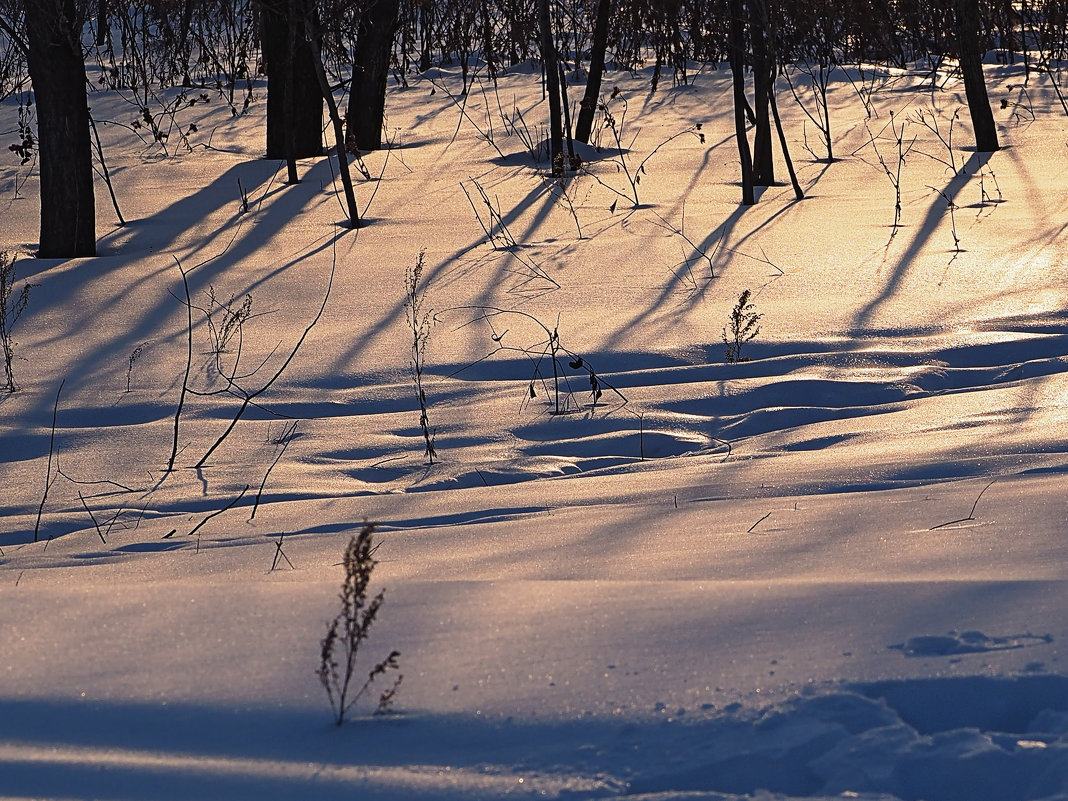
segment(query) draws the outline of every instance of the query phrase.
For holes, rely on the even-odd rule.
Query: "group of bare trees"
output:
[[[290,181],[297,182],[295,160],[323,154],[323,110],[325,102],[338,131],[336,152],[345,180],[352,225],[359,223],[347,169],[347,154],[381,147],[385,92],[399,12],[399,0],[95,0],[3,0],[0,4],[0,32],[8,49],[24,59],[33,91],[38,130],[36,135],[41,179],[41,229],[38,255],[43,258],[91,257],[96,251],[95,202],[86,63],[90,40],[109,65],[101,81],[117,88],[140,88],[146,98],[154,86],[203,84],[224,92],[235,113],[235,86],[260,71],[268,76],[266,155],[288,160]],[[334,91],[347,80],[350,92],[345,131],[334,101]]]
[[[1068,54],[1068,0],[569,0],[0,0],[0,44],[24,57],[36,98],[42,198],[41,257],[86,256],[95,252],[93,181],[85,64],[91,45],[107,55],[107,80],[118,87],[142,83],[209,86],[223,93],[237,114],[236,87],[262,73],[268,76],[266,154],[290,161],[290,180],[296,180],[294,160],[323,154],[324,103],[331,117],[337,156],[343,168],[347,153],[381,148],[386,86],[391,72],[402,84],[410,74],[443,64],[459,66],[465,92],[477,72],[492,80],[509,66],[532,57],[542,66],[548,104],[554,169],[562,170],[562,139],[569,132],[580,142],[590,138],[604,70],[651,66],[654,87],[668,74],[674,83],[687,83],[693,62],[727,62],[733,71],[744,202],[752,202],[752,187],[773,182],[775,139],[786,150],[776,105],[777,78],[802,65],[814,82],[824,82],[836,68],[863,63],[954,63],[962,73],[979,151],[993,151],[999,146],[983,78],[982,55],[992,48],[1041,72]],[[583,71],[587,89],[578,104],[572,132],[564,76]],[[350,95],[343,129],[332,96],[343,86]],[[827,159],[833,159],[830,135],[826,136]]]

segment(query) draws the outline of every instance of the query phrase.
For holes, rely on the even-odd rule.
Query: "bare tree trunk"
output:
[[[778,136],[780,145],[794,192],[796,200],[800,200],[804,199],[804,193],[799,183],[788,148],[788,143],[783,128],[773,92],[770,96],[770,105]]]
[[[99,47],[104,47],[110,39],[110,24],[108,4],[108,0],[97,0],[97,20],[95,40],[95,44]]]
[[[422,73],[429,70],[432,63],[432,42],[435,0],[422,0],[419,6],[419,22],[421,41],[421,46],[419,68]]]
[[[481,0],[479,5],[482,41],[482,58],[487,67],[488,73],[491,79],[496,82],[498,75],[497,60],[493,43],[493,26],[489,10],[492,0]]]
[[[587,84],[577,117],[574,135],[575,140],[588,144],[592,133],[593,123],[600,95],[600,89],[604,71],[610,18],[612,10],[612,0],[599,0],[594,30]]]
[[[758,3],[761,14],[762,24],[767,36],[768,52],[769,61],[772,67],[768,97],[770,109],[774,120],[780,146],[795,195],[796,200],[801,201],[805,196],[797,178],[787,141],[777,106],[775,94],[775,69],[779,62],[774,25],[768,13],[767,4],[761,0],[754,0]],[[828,121],[826,129],[828,147],[830,151],[830,129]],[[821,75],[826,75],[821,65]],[[822,96],[826,102],[826,93]]]
[[[41,226],[38,256],[42,258],[68,258],[95,256],[95,202],[86,78],[80,38],[84,17],[84,3],[81,8],[72,0],[34,0],[25,4],[29,71],[35,95],[39,137],[41,197]]]
[[[752,2],[748,3],[749,12],[754,91],[755,133],[753,147],[753,181],[756,186],[770,186],[775,183],[770,112],[770,95],[773,90],[774,62],[770,57],[767,36],[767,28],[764,23],[762,3]]]
[[[385,110],[385,96],[388,79],[389,64],[398,20],[399,0],[374,0],[362,11],[357,34],[356,49],[352,71],[352,83],[346,115],[346,147],[351,153],[381,149]]]
[[[550,118],[550,155],[553,175],[562,176],[564,172],[563,157],[563,132],[560,90],[558,81],[559,69],[555,41],[552,33],[549,0],[538,0],[540,39],[544,70],[546,90],[548,95]]]
[[[992,152],[1000,150],[996,128],[985,84],[981,54],[979,9],[977,0],[956,0],[956,22],[960,65],[975,136],[976,150],[980,152]]]
[[[330,88],[323,64],[321,51],[314,26],[309,26],[312,37],[309,42],[314,52],[316,74],[322,96],[326,103],[335,137],[335,151],[346,200],[346,206],[351,228],[356,229],[361,228],[361,220],[356,201],[350,173],[342,120]]]
[[[741,169],[743,205],[754,205],[755,199],[752,157],[746,132],[746,115],[747,101],[745,96],[744,75],[744,26],[742,0],[730,0],[729,52],[731,69],[733,78],[735,127]]]
[[[571,130],[570,108],[568,99],[566,78],[563,65],[559,64],[559,84],[562,104],[563,124],[563,128],[566,136],[566,140],[568,156],[568,162],[573,170],[578,168],[581,162],[576,156]]]
[[[309,158],[323,155],[322,130],[323,101],[315,71],[315,57],[308,42],[304,19],[314,10],[314,0],[262,0],[262,43],[268,78],[266,154],[268,158]]]

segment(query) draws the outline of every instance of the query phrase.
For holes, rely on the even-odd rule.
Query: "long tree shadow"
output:
[[[169,335],[161,335],[160,323],[178,309],[181,283],[174,261],[179,258],[190,273],[194,288],[204,288],[221,277],[232,266],[268,250],[277,268],[241,290],[249,291],[273,275],[327,248],[335,237],[327,236],[287,258],[272,249],[273,238],[310,206],[323,200],[318,184],[328,182],[330,171],[324,159],[312,165],[299,185],[289,186],[273,181],[278,163],[262,161],[236,164],[206,186],[149,217],[131,223],[120,253],[79,261],[73,268],[76,274],[50,287],[50,303],[80,312],[81,320],[71,322],[71,328],[88,327],[103,314],[127,309],[129,295],[141,288],[150,289],[163,279],[171,289],[170,293],[154,293],[154,300],[138,309],[128,328],[103,346],[108,350],[130,348],[150,339],[164,346],[184,334],[175,328]],[[158,265],[136,277],[124,293],[115,295],[95,306],[79,302],[76,294],[94,274],[102,274],[158,251],[161,260]],[[177,243],[170,232],[177,230],[179,238],[231,204],[235,211],[190,245]],[[254,200],[248,211],[241,211],[235,198],[239,179]],[[61,331],[53,342],[44,341],[44,347],[60,345]]]
[[[853,332],[870,329],[873,318],[884,305],[891,301],[900,289],[915,259],[923,252],[945,217],[948,204],[956,204],[956,199],[967,184],[989,161],[991,153],[974,152],[969,158],[965,166],[950,181],[942,192],[943,197],[938,197],[932,201],[913,238],[898,260],[881,292],[858,312],[852,322]]]
[[[403,316],[405,300],[398,284],[397,301],[378,312],[376,321],[368,325],[364,335],[355,339],[336,357],[335,370],[341,370],[359,362],[360,358],[377,340],[383,336],[392,324]],[[504,226],[510,226],[522,219],[525,214],[540,203],[540,207],[534,217],[515,238],[517,243],[513,251],[522,251],[525,240],[541,226],[553,209],[555,201],[551,193],[544,184],[538,184],[530,189],[512,208],[500,215]],[[511,252],[506,249],[500,251],[502,257],[495,267],[495,274],[481,283],[483,290],[469,302],[472,307],[493,305],[500,287],[516,280],[513,258],[504,258]],[[461,258],[485,243],[484,237],[479,237],[470,243],[445,256],[424,272],[424,285],[431,285],[439,281],[447,281],[448,273]]]

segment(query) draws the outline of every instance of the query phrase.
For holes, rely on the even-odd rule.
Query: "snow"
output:
[[[1068,681],[1059,651],[1068,634],[1065,531],[1066,407],[1065,123],[1046,77],[1030,76],[1034,121],[1011,104],[997,112],[1004,149],[988,158],[968,151],[966,118],[955,123],[955,178],[944,146],[914,115],[925,108],[946,124],[964,99],[957,83],[935,92],[922,77],[898,76],[875,93],[873,118],[840,74],[831,91],[837,163],[818,163],[802,150],[803,112],[781,102],[806,200],[796,204],[789,186],[768,187],[751,209],[740,208],[728,74],[705,69],[687,86],[648,91],[648,74],[610,74],[629,104],[620,150],[589,147],[564,199],[499,116],[514,106],[533,127],[545,122],[536,76],[522,69],[471,91],[465,117],[426,77],[388,91],[390,151],[365,157],[374,180],[356,182],[367,226],[350,232],[327,159],[301,161],[301,184],[284,186],[284,168],[262,159],[264,92],[243,116],[212,100],[176,112],[192,147],[144,145],[124,126],[100,126],[127,227],[117,228],[104,186],[98,186],[100,256],[76,261],[35,261],[37,175],[9,157],[0,168],[2,243],[19,254],[18,279],[35,285],[15,333],[19,391],[0,400],[0,799],[543,798],[1045,801],[1068,798]],[[337,610],[343,547],[367,520],[378,524],[374,586],[387,592],[362,665],[398,649],[404,680],[391,714],[373,716],[373,701],[337,728],[317,677],[320,638]],[[323,314],[278,380],[261,394],[202,468],[194,468],[240,408],[233,395],[186,396],[175,472],[165,475],[187,351],[179,261],[196,305],[252,294],[254,315],[219,362],[253,393],[280,367],[328,295]],[[425,247],[424,302],[435,311],[424,380],[439,460],[426,462],[403,313],[405,270]],[[749,288],[762,329],[736,364],[724,364],[722,332],[739,293]],[[892,230],[894,195],[869,140],[891,159],[890,112],[917,140],[902,170],[903,226]],[[203,314],[195,312],[191,388],[220,387]],[[516,245],[487,244],[474,180],[485,190]],[[678,136],[648,160],[633,206],[620,158],[633,170],[660,142],[699,121],[707,141]],[[96,119],[128,124],[133,109],[115,92],[92,92]],[[992,98],[1019,101],[1020,68],[989,67]],[[556,415],[547,332],[558,332],[564,414]],[[435,71],[434,82],[458,88],[459,74]],[[18,107],[8,100],[0,110],[12,130]],[[604,392],[591,409],[590,369]]]

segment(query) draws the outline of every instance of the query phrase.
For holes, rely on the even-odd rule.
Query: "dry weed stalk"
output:
[[[360,649],[365,643],[385,597],[383,589],[371,598],[369,588],[372,574],[378,562],[372,557],[378,546],[372,546],[373,524],[367,523],[349,542],[344,553],[343,564],[345,574],[339,595],[341,609],[332,622],[328,625],[326,634],[320,642],[320,663],[317,674],[327,694],[336,725],[340,726],[351,709],[367,691],[375,679],[391,670],[399,670],[399,651],[394,650],[383,660],[377,663],[369,670],[366,680],[358,688],[354,682]],[[375,714],[385,713],[394,699],[403,677],[400,673],[393,685],[380,695]]]

